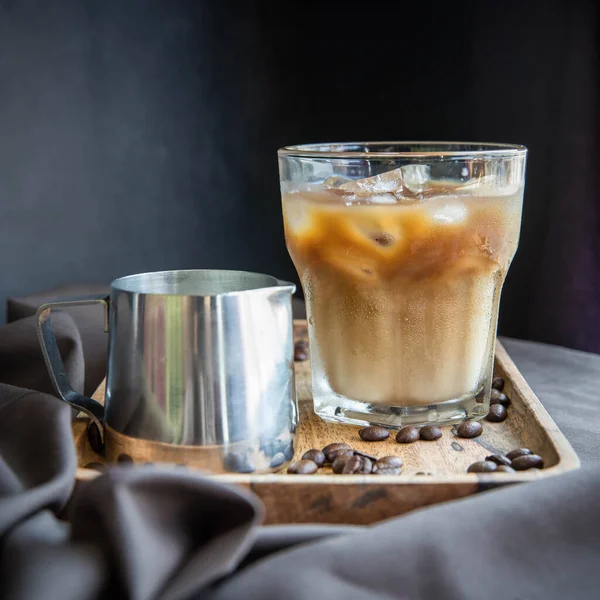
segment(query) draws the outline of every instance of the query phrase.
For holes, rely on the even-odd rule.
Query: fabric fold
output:
[[[42,510],[48,509],[58,513],[66,503],[73,489],[76,466],[76,460],[71,433],[71,410],[67,405],[49,395],[0,384],[0,537],[16,524]]]
[[[171,600],[181,600],[231,571],[251,546],[253,528],[262,521],[263,511],[262,504],[253,494],[217,483],[181,467],[170,470],[148,466],[112,468],[95,480],[83,486],[76,494],[69,512],[72,525],[72,542],[100,548],[111,565],[112,578],[106,593],[126,593],[127,597],[143,599],[160,597]]]

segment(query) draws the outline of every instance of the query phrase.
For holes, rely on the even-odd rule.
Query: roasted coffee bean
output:
[[[505,456],[501,455],[490,455],[485,458],[486,462],[487,461],[495,462],[498,465],[511,466],[511,460]]]
[[[403,466],[403,459],[398,456],[389,455],[381,458],[375,462],[380,465],[385,464],[390,466],[399,467]]]
[[[397,475],[401,474],[401,468],[403,464],[403,460],[397,456],[386,456],[377,460],[373,466],[373,473],[382,475],[386,474],[391,475]]]
[[[294,452],[294,447],[293,442],[289,442],[285,447],[283,451],[286,460],[290,460],[293,458]]]
[[[401,475],[402,471],[401,467],[393,467],[384,465],[380,466],[374,465],[372,473],[378,475]]]
[[[419,432],[420,436],[420,439],[428,441],[434,441],[442,437],[442,432],[440,428],[436,426],[432,425],[428,425],[421,428]]]
[[[505,407],[510,406],[511,402],[509,398],[503,393],[497,390],[493,389],[491,392],[490,404],[492,405],[496,404],[500,404]]]
[[[270,468],[275,468],[281,466],[286,460],[285,455],[281,452],[279,452],[273,456],[270,463]]]
[[[419,430],[415,427],[410,426],[406,426],[399,430],[396,436],[396,442],[406,444],[415,442],[420,439],[420,434]]]
[[[503,378],[499,377],[495,377],[493,380],[492,384],[492,388],[501,392],[503,391],[505,385],[505,381]]]
[[[534,468],[542,469],[544,466],[543,460],[541,456],[534,454],[530,454],[526,455],[522,455],[512,460],[512,466],[515,470],[520,471],[529,469]]]
[[[353,454],[361,456],[367,458],[373,462],[373,463],[377,461],[378,460],[377,457],[373,456],[357,450],[355,450],[354,449]]]
[[[346,463],[351,457],[355,455],[353,451],[350,450],[348,451],[338,453],[335,459],[332,464],[333,473],[337,474],[341,474],[344,468]]]
[[[309,347],[307,342],[303,340],[295,342],[294,349],[294,360],[299,362],[306,361],[309,356]]]
[[[487,416],[486,415],[486,420],[492,422],[502,422],[506,419],[508,415],[508,411],[503,405],[499,404],[495,404],[490,406],[489,412]]]
[[[234,452],[227,454],[224,460],[225,468],[229,471],[237,473],[251,473],[255,471],[255,469],[250,463],[247,457],[244,453],[237,453]]]
[[[278,438],[268,442],[264,441],[260,446],[260,449],[266,454],[272,456],[280,452],[283,452],[285,448],[289,443],[288,441],[284,441]]]
[[[277,453],[274,449],[275,445],[273,441],[269,441],[261,440],[259,444],[259,451],[263,453],[265,457],[271,458]]]
[[[495,472],[499,472],[512,473],[516,472],[515,469],[510,466],[504,465],[499,465]]]
[[[347,461],[342,471],[343,474],[370,474],[373,466],[371,461],[367,458],[357,455],[352,455]]]
[[[492,472],[497,470],[498,466],[495,462],[487,461],[478,461],[469,466],[467,470],[468,473],[477,473]]]
[[[342,452],[351,451],[353,450],[349,444],[338,442],[332,443],[323,448],[322,451],[326,458],[327,462],[333,463],[338,453]]]
[[[456,432],[457,435],[462,438],[474,438],[479,436],[483,432],[483,428],[481,424],[477,421],[465,421],[458,426]]]
[[[120,453],[117,459],[117,462],[121,464],[133,464],[134,461],[133,461],[132,457],[127,454],[121,454]]]
[[[288,467],[287,472],[289,474],[314,474],[318,469],[317,464],[311,460],[301,460],[293,463]]]
[[[375,426],[369,426],[359,430],[359,435],[362,440],[370,442],[383,441],[389,437],[389,431],[383,427]]]
[[[288,439],[284,440],[277,438],[271,442],[267,444],[263,444],[261,448],[267,456],[273,456],[279,453],[283,453],[286,460],[291,460],[293,456],[294,452],[293,441]]]
[[[311,460],[316,463],[318,467],[322,467],[326,460],[324,453],[320,450],[316,449],[310,449],[301,456],[302,460]]]
[[[98,462],[91,462],[87,464],[86,463],[85,468],[90,469],[96,470],[97,471],[102,472],[106,470],[106,465]]]
[[[530,450],[526,448],[518,448],[520,449],[515,449],[507,453],[506,456],[508,458],[512,461],[516,458],[520,456],[529,455],[534,453]]]
[[[268,442],[264,442],[260,447],[264,452],[268,451],[273,455],[279,452],[283,452],[285,448],[289,442],[277,438]]]

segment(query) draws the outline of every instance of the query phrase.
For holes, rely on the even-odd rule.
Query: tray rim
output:
[[[291,476],[283,473],[271,474],[212,474],[193,467],[189,469],[212,480],[223,483],[253,487],[254,486],[281,484],[296,486],[317,485],[327,484],[335,486],[358,485],[392,485],[415,486],[478,484],[484,487],[494,487],[536,480],[577,469],[581,466],[579,458],[569,442],[531,388],[498,338],[496,342],[495,363],[499,364],[512,383],[513,388],[517,390],[530,414],[547,433],[548,439],[554,448],[559,459],[556,465],[539,471],[523,471],[515,473],[471,474],[458,475],[454,474],[429,476],[403,475],[393,475],[379,476],[375,479],[368,475],[356,475],[334,476],[330,473],[309,475],[297,475]],[[79,481],[90,481],[101,475],[99,471],[78,466],[75,477]],[[103,403],[104,379],[92,396]],[[306,327],[306,320],[294,319],[294,327]]]

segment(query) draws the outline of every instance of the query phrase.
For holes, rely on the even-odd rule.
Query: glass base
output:
[[[363,426],[376,425],[394,429],[409,425],[418,426],[433,424],[440,426],[456,424],[468,420],[480,420],[488,414],[489,408],[490,393],[483,388],[476,394],[469,394],[457,399],[450,400],[435,404],[399,407],[367,403],[348,399],[334,393],[330,395],[315,397],[314,402],[315,413],[325,421]]]

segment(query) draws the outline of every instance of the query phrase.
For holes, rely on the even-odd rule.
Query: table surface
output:
[[[501,338],[503,345],[535,393],[568,439],[580,458],[582,466],[600,465],[600,355],[593,354],[539,343],[505,338]]]

